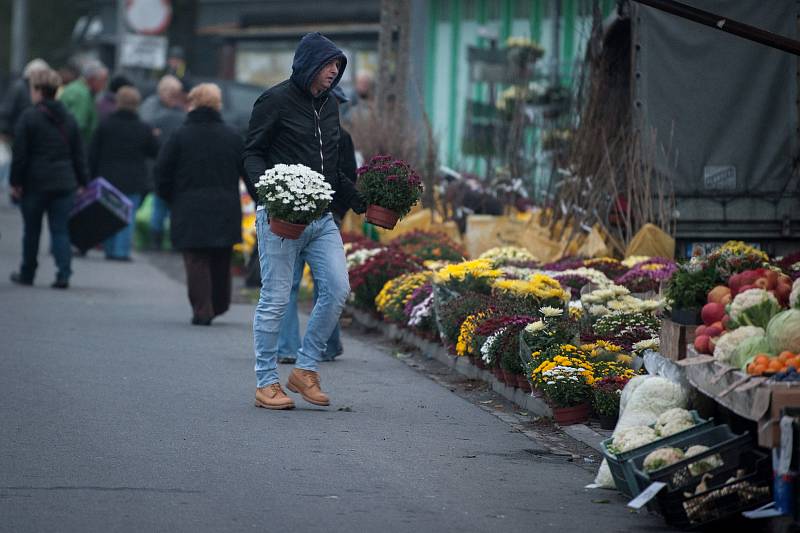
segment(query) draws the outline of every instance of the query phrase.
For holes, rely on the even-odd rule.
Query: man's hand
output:
[[[365,213],[367,209],[367,205],[365,200],[359,192],[356,192],[351,202],[351,207],[355,213],[360,215]]]
[[[12,186],[11,189],[11,196],[15,201],[19,201],[22,197],[23,193],[23,190],[21,186]]]

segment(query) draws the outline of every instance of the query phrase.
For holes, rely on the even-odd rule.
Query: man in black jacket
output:
[[[267,212],[260,204],[257,209],[257,230],[262,277],[262,287],[254,319],[254,336],[257,384],[255,406],[276,409],[289,409],[295,406],[280,386],[277,368],[277,343],[280,324],[289,301],[293,277],[298,257],[304,256],[319,287],[319,296],[312,312],[305,336],[287,385],[291,391],[300,393],[305,400],[316,405],[329,405],[329,397],[320,389],[318,365],[350,290],[341,236],[330,212],[309,224],[298,240],[281,239],[270,231]],[[322,174],[335,191],[334,204],[363,212],[365,207],[352,182],[341,174],[338,160],[340,132],[338,102],[329,92],[339,83],[347,61],[341,50],[318,32],[303,37],[295,53],[291,78],[265,91],[255,103],[243,156],[243,163],[249,180],[254,184],[267,169],[277,164],[302,164]]]

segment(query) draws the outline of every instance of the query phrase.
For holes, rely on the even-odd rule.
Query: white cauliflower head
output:
[[[623,453],[646,445],[657,440],[659,437],[653,429],[647,426],[633,426],[621,431],[613,437],[612,446],[616,453]]]
[[[694,426],[693,421],[680,420],[676,420],[668,423],[664,425],[659,428],[658,432],[661,437],[665,437],[679,433],[690,428]]]
[[[667,447],[659,448],[649,453],[645,458],[643,463],[643,467],[646,472],[653,472],[680,461],[684,458],[684,453],[680,448]]]
[[[754,326],[743,326],[723,334],[716,342],[714,352],[714,357],[722,363],[730,363],[736,349],[745,339],[756,336],[764,336],[766,331],[762,328]]]
[[[656,425],[656,429],[671,422],[682,421],[692,422],[693,420],[691,413],[687,410],[682,408],[673,408],[666,411],[659,416]]]
[[[711,471],[723,465],[722,458],[717,454],[706,457],[696,462],[689,464],[688,469],[693,476],[698,476]],[[688,458],[700,454],[709,450],[708,446],[700,445],[693,445],[686,450],[685,457]]]
[[[758,288],[752,288],[737,294],[731,303],[729,315],[733,320],[738,320],[742,312],[753,306],[759,305],[766,300],[772,301],[775,305],[779,305],[775,296],[771,293],[764,289]]]

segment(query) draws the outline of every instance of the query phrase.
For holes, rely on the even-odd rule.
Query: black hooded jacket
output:
[[[24,187],[22,191],[55,192],[71,191],[88,182],[88,174],[82,142],[77,125],[73,117],[59,101],[51,100],[44,101],[24,111],[16,124],[10,181],[11,185]]]
[[[324,175],[335,192],[333,204],[345,208],[351,207],[358,211],[363,211],[363,202],[357,194],[353,183],[345,177],[341,171],[339,161],[339,142],[341,133],[337,100],[330,92],[340,81],[346,65],[346,58],[341,50],[319,33],[311,33],[304,36],[295,52],[291,78],[265,91],[254,104],[242,161],[249,181],[254,185],[265,171],[277,164],[302,164]],[[341,62],[338,76],[327,91],[315,98],[310,91],[310,87],[317,74],[327,63],[338,58]]]

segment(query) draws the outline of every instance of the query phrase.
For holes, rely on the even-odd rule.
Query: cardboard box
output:
[[[691,344],[694,342],[695,332],[698,326],[694,325],[682,325],[665,318],[662,323],[660,338],[660,353],[668,359],[677,361],[686,358],[686,352],[687,344]]]
[[[771,390],[771,404],[769,413],[762,418],[758,423],[758,442],[759,446],[772,448],[779,446],[780,432],[779,423],[781,414],[781,410],[785,407],[800,407],[800,383],[796,383],[792,384],[788,383],[770,385]]]

